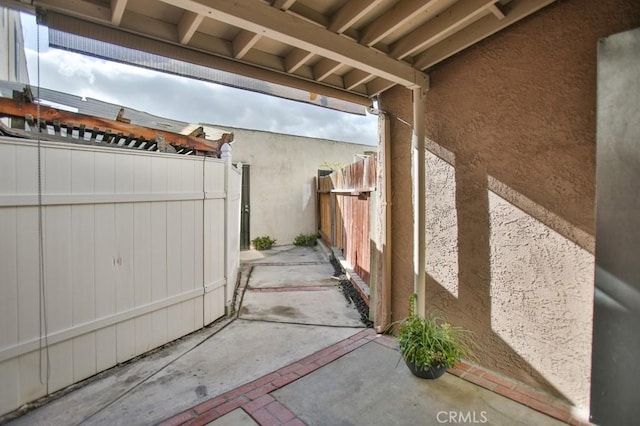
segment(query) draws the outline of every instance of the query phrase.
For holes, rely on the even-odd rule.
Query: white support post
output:
[[[224,143],[221,147],[221,153],[220,157],[225,163],[225,195],[224,218],[224,265],[225,287],[225,308],[227,316],[231,313],[234,288],[235,283],[231,283],[229,279],[230,273],[229,266],[231,254],[230,237],[230,229],[231,224],[230,217],[231,206],[230,181],[230,176],[232,164],[232,149],[230,143]]]
[[[426,311],[425,301],[426,293],[425,266],[425,254],[426,249],[425,240],[426,225],[425,218],[425,130],[424,116],[425,112],[426,89],[418,88],[413,90],[413,124],[412,147],[412,174],[414,226],[414,291],[417,295],[416,313],[424,318]]]

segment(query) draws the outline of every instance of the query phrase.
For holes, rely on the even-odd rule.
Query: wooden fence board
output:
[[[334,247],[342,249],[344,257],[351,265],[356,272],[366,283],[370,285],[370,193],[375,190],[376,172],[376,165],[375,156],[369,156],[340,170],[335,171],[330,175],[318,178],[319,210],[319,231],[324,241]]]

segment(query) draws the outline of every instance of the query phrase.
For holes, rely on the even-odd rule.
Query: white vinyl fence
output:
[[[25,403],[74,383],[196,330],[223,316],[234,290],[239,260],[239,233],[240,171],[224,160],[50,142],[41,142],[39,170],[37,142],[0,138],[0,416]],[[38,170],[41,174],[42,210],[38,206]],[[39,280],[40,246],[43,254],[43,280]],[[39,235],[39,211],[42,215],[43,234]],[[47,356],[50,364],[47,377]]]

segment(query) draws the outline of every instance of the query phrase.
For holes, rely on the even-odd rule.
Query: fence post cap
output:
[[[232,149],[230,144],[228,143],[224,143],[221,148],[221,154],[220,158],[226,162],[230,163],[232,159]]]

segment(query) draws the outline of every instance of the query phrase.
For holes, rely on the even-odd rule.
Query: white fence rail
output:
[[[42,209],[38,207],[38,150],[36,142],[0,139],[0,415],[42,396],[65,387],[200,328],[224,315],[226,302],[235,285],[239,255],[235,227],[239,214],[226,215],[239,210],[238,170],[222,160],[48,142],[40,144]],[[41,297],[39,211],[42,215],[42,237],[44,298]],[[41,363],[47,353],[50,361],[50,377],[46,379],[45,362]],[[42,318],[46,310],[46,341]]]

